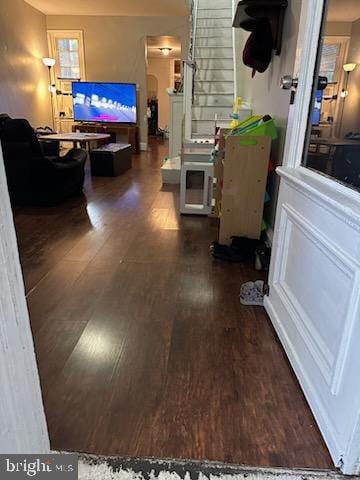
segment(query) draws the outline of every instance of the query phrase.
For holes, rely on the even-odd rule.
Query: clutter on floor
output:
[[[240,304],[247,306],[263,306],[264,292],[264,280],[258,280],[254,282],[250,281],[245,283],[241,286],[240,293]]]
[[[186,141],[182,154],[180,208],[181,213],[209,215],[219,219],[219,240],[212,243],[210,249],[212,256],[216,259],[232,263],[253,262],[257,271],[269,271],[271,250],[262,239],[268,226],[263,216],[264,205],[272,200],[266,188],[269,173],[275,171],[270,157],[272,141],[277,138],[277,130],[273,118],[269,115],[253,115],[241,122],[241,114],[242,98],[236,98],[229,128],[220,128],[216,130],[214,146],[202,140],[198,144],[194,141]],[[242,285],[240,299],[243,305],[263,305],[264,282],[260,280]],[[199,190],[197,204],[192,200],[197,197],[191,193],[192,184],[191,176],[201,172],[203,181],[201,186],[197,185],[193,188]]]
[[[214,258],[233,263],[245,263],[254,262],[256,270],[261,271],[268,271],[270,263],[271,250],[264,241],[251,239],[244,237],[239,237],[233,236],[230,245],[223,245],[216,241],[211,244],[210,251]],[[263,306],[263,302],[265,287],[265,282],[262,280],[256,280],[255,282],[251,281],[245,283],[241,286],[240,295],[240,301],[242,305],[251,306]]]
[[[210,249],[211,253],[213,257],[218,259],[235,263],[244,262],[251,262],[255,261],[255,249],[262,243],[258,240],[254,240],[243,237],[238,237],[234,236],[231,240],[231,244],[229,245],[220,244],[220,243],[216,241],[211,244]]]

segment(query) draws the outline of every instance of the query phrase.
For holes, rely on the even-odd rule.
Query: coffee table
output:
[[[83,133],[75,132],[77,133],[64,133],[44,135],[41,135],[37,138],[41,141],[72,142],[76,148],[79,144],[81,148],[88,149],[89,144],[92,142],[102,143],[106,143],[105,140],[109,141],[112,135],[108,134]]]

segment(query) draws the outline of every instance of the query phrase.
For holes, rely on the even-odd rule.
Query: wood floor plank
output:
[[[33,330],[52,448],[102,454],[204,459],[263,466],[330,468],[332,463],[313,417],[268,317],[261,307],[243,307],[238,300],[241,283],[262,277],[250,264],[235,265],[212,259],[209,244],[217,238],[218,225],[216,220],[203,217],[180,215],[178,186],[161,186],[160,167],[166,152],[166,144],[150,141],[150,151],[133,157],[133,168],[119,178],[92,178],[87,170],[85,194],[52,209],[16,209],[15,220]]]

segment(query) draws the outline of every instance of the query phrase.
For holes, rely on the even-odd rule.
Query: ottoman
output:
[[[120,175],[132,167],[132,148],[130,144],[126,144],[110,143],[95,149],[91,150],[90,154],[91,172],[92,176],[107,176],[114,177]]]

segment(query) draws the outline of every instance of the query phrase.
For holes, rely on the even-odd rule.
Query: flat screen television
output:
[[[137,120],[137,99],[136,84],[122,83],[72,82],[72,89],[74,117],[74,121],[85,122],[110,123],[128,123],[135,124]]]
[[[321,117],[321,113],[323,97],[323,90],[317,90],[315,98],[315,103],[312,115],[312,125],[314,126],[318,126],[320,122]]]

